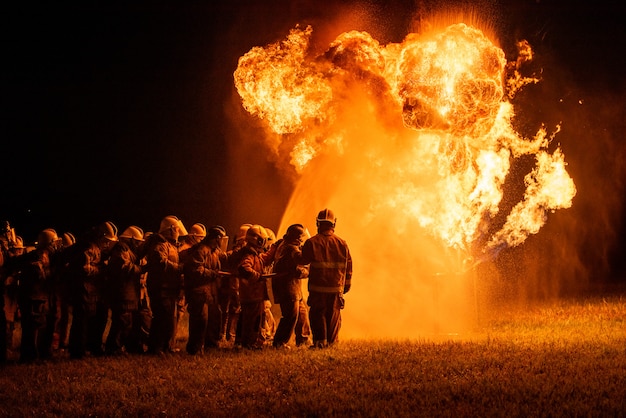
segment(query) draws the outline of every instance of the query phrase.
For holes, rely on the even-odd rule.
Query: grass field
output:
[[[156,416],[357,416],[380,417],[409,416],[501,416],[514,417],[597,416],[626,417],[626,295],[553,302],[515,312],[504,312],[485,322],[473,334],[433,340],[346,340],[327,350],[305,349],[248,351],[220,350],[196,357],[181,353],[163,357],[145,356],[90,358],[76,361],[60,356],[49,362],[29,365],[9,364],[0,369],[0,416],[111,416],[115,417]]]

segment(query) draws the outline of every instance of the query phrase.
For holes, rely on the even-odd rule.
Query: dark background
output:
[[[225,225],[232,237],[240,223],[251,222],[277,228],[292,187],[265,156],[266,151],[253,141],[243,149],[233,146],[236,128],[228,115],[237,104],[232,75],[239,57],[253,47],[282,39],[297,23],[319,25],[359,2],[261,1],[248,0],[179,2],[157,1],[136,2],[87,2],[49,5],[25,1],[2,9],[2,123],[0,219],[7,219],[29,243],[35,240],[38,231],[48,227],[79,233],[100,222],[111,219],[122,229],[132,224],[154,231],[163,216],[175,214],[188,226],[195,222]],[[537,70],[556,81],[550,89],[539,87],[524,100],[585,100],[585,122],[574,126],[580,136],[562,144],[579,192],[574,204],[577,219],[595,215],[604,219],[591,224],[612,231],[600,258],[605,257],[613,272],[624,272],[623,176],[626,25],[626,7],[619,1],[495,1],[445,3],[460,8],[470,4],[491,22],[509,58],[515,54],[515,41],[527,38],[536,53]],[[381,43],[400,42],[410,27],[415,11],[422,17],[443,6],[441,1],[362,1],[376,23],[368,28]],[[536,118],[557,118],[562,116],[540,111]],[[611,206],[606,211],[594,212],[597,204]]]

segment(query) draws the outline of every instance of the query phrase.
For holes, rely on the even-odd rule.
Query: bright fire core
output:
[[[353,288],[346,298],[342,337],[414,337],[462,332],[470,325],[475,302],[466,290],[469,274],[478,263],[490,261],[503,248],[521,245],[530,234],[538,233],[550,211],[570,207],[576,190],[559,147],[549,147],[554,137],[542,126],[533,138],[522,138],[511,125],[514,109],[510,100],[522,86],[539,80],[521,77],[519,67],[533,55],[527,42],[518,43],[519,57],[512,63],[479,29],[460,23],[429,34],[409,34],[402,43],[381,45],[366,32],[351,31],[338,36],[323,54],[313,55],[310,45],[313,29],[295,27],[282,42],[254,48],[241,57],[233,78],[245,109],[265,123],[267,146],[280,158],[292,164],[298,178],[280,227],[281,234],[292,223],[305,223],[314,234],[314,216],[325,206],[334,210],[338,218],[336,233],[348,241],[354,261]],[[524,191],[505,217],[499,214],[512,161],[523,156],[534,157],[535,165],[524,177]]]

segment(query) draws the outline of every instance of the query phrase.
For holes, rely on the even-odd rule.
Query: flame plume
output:
[[[339,35],[321,56],[310,53],[311,27],[293,29],[284,41],[252,49],[241,57],[233,79],[246,111],[267,123],[269,148],[293,166],[298,178],[280,229],[297,222],[313,227],[311,222],[320,208],[331,207],[338,216],[337,233],[349,243],[355,263],[354,289],[347,297],[344,333],[351,336],[411,336],[465,329],[471,303],[467,302],[465,273],[478,262],[488,261],[502,248],[521,245],[530,234],[537,234],[550,211],[570,207],[576,190],[559,147],[549,150],[557,131],[549,135],[543,126],[533,138],[522,138],[510,124],[515,111],[510,100],[522,86],[539,80],[521,77],[519,67],[533,55],[527,42],[520,42],[518,60],[508,63],[503,52],[477,28],[458,23],[428,35],[409,34],[402,43],[381,45],[366,32],[351,31]],[[495,223],[505,192],[505,184],[513,159],[533,155],[537,165],[525,178],[525,192],[499,226]]]

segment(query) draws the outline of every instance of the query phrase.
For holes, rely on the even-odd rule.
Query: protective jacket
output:
[[[276,275],[272,279],[272,291],[275,303],[279,304],[298,301],[302,299],[301,279],[308,277],[308,268],[304,266],[298,265],[297,261],[301,256],[300,245],[281,240],[277,247],[274,260],[273,271]]]
[[[150,247],[147,251],[145,271],[147,271],[147,285],[149,294],[170,297],[178,297],[181,293],[183,289],[183,277],[180,270],[179,261],[179,253],[177,247],[160,234],[153,234],[151,238]]]
[[[111,299],[112,307],[121,310],[137,310],[138,308],[140,291],[141,287],[140,283],[142,272],[142,268],[139,264],[138,256],[132,250],[127,243],[120,241],[113,247],[108,265],[109,289]]]
[[[48,300],[52,290],[52,279],[50,257],[47,250],[37,250],[23,255],[19,261],[21,269],[19,288],[18,292],[20,299],[37,300]]]
[[[200,242],[191,248],[185,262],[183,267],[185,288],[187,293],[197,291],[208,292],[208,294],[217,304],[218,289],[221,283],[219,272],[221,270],[222,254],[223,254],[219,248],[214,250],[204,243]]]
[[[309,264],[309,273],[308,288],[309,292],[330,293],[345,293],[350,289],[352,273],[352,260],[346,241],[335,235],[333,228],[319,231],[319,232],[304,243],[301,256],[298,260],[298,264]]]
[[[77,247],[69,263],[68,268],[71,292],[71,301],[74,306],[82,305],[89,311],[95,310],[96,304],[101,301],[106,279],[102,257],[102,252],[96,243],[88,242],[76,244]]]
[[[254,302],[262,302],[266,296],[266,283],[262,276],[265,266],[265,255],[251,246],[247,245],[242,248],[243,256],[238,267],[238,275],[240,279],[239,286],[240,299],[242,304]]]

